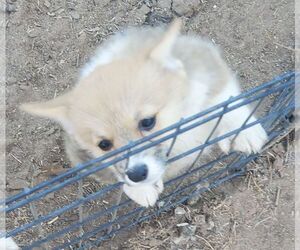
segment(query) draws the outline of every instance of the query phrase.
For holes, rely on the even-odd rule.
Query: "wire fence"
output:
[[[108,153],[98,158],[72,168],[61,174],[10,197],[5,200],[0,201],[0,211],[5,211],[7,217],[14,217],[17,222],[15,226],[7,229],[7,233],[1,233],[0,237],[14,237],[19,241],[23,241],[22,249],[87,249],[100,244],[105,240],[144,221],[148,220],[183,203],[204,192],[215,188],[232,179],[245,174],[247,164],[257,158],[258,154],[245,155],[241,153],[232,151],[226,155],[217,150],[212,153],[213,157],[204,153],[209,147],[213,147],[219,142],[229,137],[236,139],[240,132],[259,123],[264,127],[270,139],[265,147],[275,141],[278,137],[291,129],[294,121],[295,99],[295,87],[299,84],[297,75],[290,71],[272,80],[235,97],[231,97],[226,101],[190,117],[182,119],[177,123]],[[83,181],[92,174],[102,171],[107,168],[122,161],[126,161],[132,156],[166,141],[171,141],[168,153],[171,153],[177,137],[211,121],[216,121],[215,125],[204,143],[177,155],[173,155],[167,159],[168,164],[177,161],[194,154],[196,159],[184,173],[164,183],[165,190],[154,208],[144,208],[138,206],[124,195],[120,195],[123,183],[119,182],[103,186],[84,192],[83,197],[73,193],[80,188],[85,188]],[[213,136],[224,115],[245,105],[251,105],[253,110],[242,126],[223,135]],[[47,207],[49,199],[57,199],[57,207]],[[255,112],[257,119],[252,122],[251,118]]]

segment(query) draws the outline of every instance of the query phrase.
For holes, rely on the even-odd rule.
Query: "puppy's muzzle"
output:
[[[131,181],[136,182],[140,182],[146,179],[148,175],[148,168],[146,164],[140,164],[133,166],[133,167],[126,171],[126,174]]]

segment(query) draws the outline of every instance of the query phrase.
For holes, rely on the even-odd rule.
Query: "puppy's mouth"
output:
[[[154,152],[147,152],[141,155],[137,155],[129,159],[125,168],[124,163],[116,167],[119,176],[119,180],[123,182],[127,185],[133,187],[139,187],[145,185],[156,185],[157,183],[162,181],[165,172],[166,166],[166,160],[167,160],[165,152],[162,152],[162,150],[157,150]]]
[[[155,150],[147,151],[142,154],[131,157],[127,163],[126,167],[119,165],[120,181],[124,181],[123,190],[127,196],[140,205],[145,207],[154,206],[160,195],[163,190],[163,178],[166,168],[166,152],[163,152],[160,147],[160,150]]]

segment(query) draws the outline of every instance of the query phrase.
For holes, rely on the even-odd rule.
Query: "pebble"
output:
[[[70,14],[73,19],[76,20],[80,19],[80,16],[78,12],[74,11],[73,10]]]
[[[23,189],[29,186],[28,185],[28,184],[26,180],[22,179],[18,179],[20,178],[12,180],[11,181],[9,184],[9,189],[14,190],[18,190]]]
[[[157,1],[157,7],[164,9],[169,9],[171,8],[172,0],[160,0],[162,1]]]
[[[52,7],[51,6],[51,2],[47,1],[49,0],[44,0],[44,6],[48,8]]]
[[[40,34],[40,30],[38,29],[34,29],[28,32],[28,36],[31,38],[35,38],[36,37]]]
[[[17,78],[13,76],[9,76],[8,78],[7,76],[7,82],[11,83],[15,83],[19,80]]]
[[[199,227],[200,232],[202,235],[206,235],[208,232],[209,231],[214,230],[212,229],[216,226],[215,225],[213,221],[209,216],[207,220],[206,221],[206,216],[201,214],[194,217],[195,222]]]
[[[175,211],[175,215],[185,215],[186,213],[185,209],[181,207],[176,207]]]
[[[18,11],[17,10],[16,5],[12,3],[8,3],[6,6],[6,12],[10,14],[10,13]]]
[[[158,204],[159,209],[160,208],[164,207],[165,203],[164,201],[159,201]]]
[[[173,0],[173,3],[172,7],[173,11],[177,13],[178,15],[182,16],[184,15],[188,17],[192,16],[194,14],[194,10],[200,5],[199,0],[191,0],[187,1],[181,0]]]
[[[58,128],[52,127],[50,129],[45,132],[45,136],[46,134],[48,136],[53,134],[56,133],[57,129]]]
[[[196,225],[192,225],[187,223],[183,223],[181,224],[177,224],[177,226],[178,226],[180,230],[180,236],[187,237],[189,237],[194,236],[196,231],[197,227]],[[182,225],[180,226],[179,227],[178,225]]]
[[[24,90],[22,91],[27,90],[29,89],[29,86],[25,84],[20,84],[19,86],[20,90]]]
[[[187,200],[187,204],[190,206],[192,206],[196,205],[201,198],[201,196],[199,195],[195,195],[193,196]]]

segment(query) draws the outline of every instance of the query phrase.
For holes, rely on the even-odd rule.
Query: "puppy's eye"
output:
[[[140,120],[138,126],[141,131],[150,131],[155,125],[156,121],[156,117],[149,117],[151,118],[147,118]]]
[[[98,147],[104,151],[107,151],[111,149],[113,145],[111,141],[107,139],[103,139],[103,140],[99,142]]]

